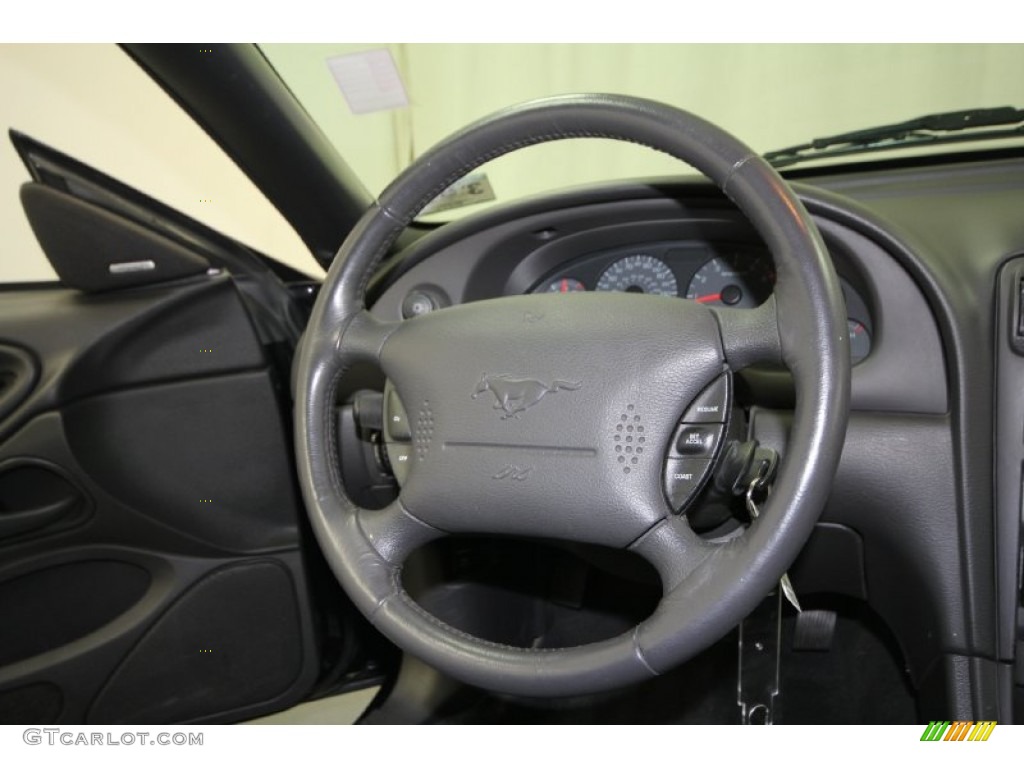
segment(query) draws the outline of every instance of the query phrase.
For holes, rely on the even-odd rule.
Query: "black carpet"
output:
[[[829,651],[795,651],[791,648],[796,619],[789,608],[784,612],[781,699],[775,711],[776,724],[911,724],[917,722],[913,693],[893,642],[877,619],[862,605],[854,601],[815,606],[838,609],[838,621]],[[732,724],[740,722],[737,700],[737,636],[735,632],[699,656],[670,673],[646,683],[609,695],[547,701],[501,697],[468,688],[439,713],[438,721],[450,723],[579,724]]]

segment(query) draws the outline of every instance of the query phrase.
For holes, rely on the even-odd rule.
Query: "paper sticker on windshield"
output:
[[[327,64],[352,113],[361,114],[407,107],[409,103],[405,87],[389,49],[374,49],[327,59]]]
[[[485,172],[475,172],[466,175],[443,191],[430,203],[423,209],[422,215],[430,214],[494,200],[495,196],[493,189]]]

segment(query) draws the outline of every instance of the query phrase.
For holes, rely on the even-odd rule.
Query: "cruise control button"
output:
[[[391,440],[403,442],[411,440],[411,431],[406,413],[395,391],[390,389],[387,401],[386,424],[386,433]]]
[[[393,475],[399,484],[403,484],[407,478],[410,466],[412,462],[412,446],[409,444],[386,443],[386,448]]]
[[[717,424],[703,425],[683,424],[677,431],[674,441],[675,451],[679,456],[701,458],[712,458],[724,429],[723,425]]]
[[[724,423],[727,409],[729,404],[729,380],[727,375],[723,375],[706,387],[690,406],[680,421],[687,423]]]
[[[670,504],[674,511],[680,511],[686,504],[700,486],[709,467],[710,461],[706,459],[669,459],[666,464],[665,477],[665,490]]]

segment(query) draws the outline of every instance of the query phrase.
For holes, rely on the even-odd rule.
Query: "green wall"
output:
[[[543,45],[389,44],[412,102],[409,108],[360,116],[351,115],[324,62],[329,57],[382,45],[264,45],[269,57],[373,192],[377,194],[409,159],[463,124],[512,103],[546,95],[579,91],[625,92],[670,102],[722,125],[761,152],[821,135],[900,120],[925,113],[972,107],[1024,104],[1024,45],[712,44],[558,44]],[[679,163],[647,150],[601,141],[577,141],[535,148],[487,167],[500,200],[534,191],[607,178],[680,172]]]

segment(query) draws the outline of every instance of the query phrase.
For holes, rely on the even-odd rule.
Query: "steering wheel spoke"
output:
[[[428,543],[446,535],[445,532],[426,523],[410,513],[398,498],[382,509],[372,510],[361,508],[357,512],[359,527],[366,540],[383,560],[393,566],[401,566],[412,552]]]
[[[388,338],[402,325],[402,321],[387,321],[379,319],[366,309],[362,309],[355,314],[341,332],[336,347],[337,353],[343,362],[364,361],[372,363],[379,363],[383,347]]]
[[[738,309],[723,307],[712,308],[720,329],[723,349],[726,361],[733,370],[740,370],[754,364],[778,365],[782,363],[782,349],[778,327],[778,311],[775,297],[773,296],[755,309]]]
[[[685,517],[673,515],[652,528],[629,547],[630,551],[642,557],[652,564],[660,575],[665,593],[671,592],[702,564],[712,553],[717,545],[698,536],[690,526]]]

